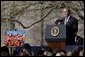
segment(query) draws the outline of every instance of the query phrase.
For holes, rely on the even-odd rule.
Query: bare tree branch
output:
[[[51,12],[52,10],[56,8],[56,6],[52,8],[51,8],[49,12],[40,20],[35,22],[29,26],[25,27],[20,21],[16,20],[11,20],[12,22],[16,22],[20,24],[24,29],[29,28],[34,25],[40,22],[46,18]]]
[[[33,3],[35,4],[30,4],[24,7],[20,10],[16,12],[15,11],[10,13],[11,16],[9,17],[20,15],[24,14],[27,9],[28,8],[34,5],[39,4],[37,3]],[[16,6],[16,5],[15,4],[15,6]]]

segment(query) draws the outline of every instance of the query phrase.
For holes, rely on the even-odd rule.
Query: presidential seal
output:
[[[51,30],[51,35],[53,36],[57,36],[59,33],[59,28],[57,27],[53,27]]]

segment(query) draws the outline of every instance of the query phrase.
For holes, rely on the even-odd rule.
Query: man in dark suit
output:
[[[67,35],[66,41],[66,45],[74,45],[75,43],[75,37],[77,33],[78,29],[78,20],[72,16],[70,14],[70,9],[66,8],[64,8],[62,13],[64,18],[61,20],[61,24],[67,25],[66,26],[66,37]],[[57,23],[57,22],[58,21],[54,22]]]

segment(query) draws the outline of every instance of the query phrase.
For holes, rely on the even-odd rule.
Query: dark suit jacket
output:
[[[78,20],[72,16],[71,15],[67,23],[66,24],[66,36],[67,36],[66,40],[66,44],[69,45],[75,44],[75,36],[76,34],[74,33],[78,31]],[[65,18],[64,17],[61,21],[60,20],[61,24],[65,24],[64,23]],[[57,22],[56,20],[55,24]]]

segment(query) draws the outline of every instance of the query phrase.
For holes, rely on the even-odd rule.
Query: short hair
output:
[[[71,12],[69,7],[63,7],[63,9],[67,9],[68,10],[68,14],[72,13]]]
[[[31,48],[30,44],[26,43],[23,45],[23,48],[30,50],[31,50]]]

